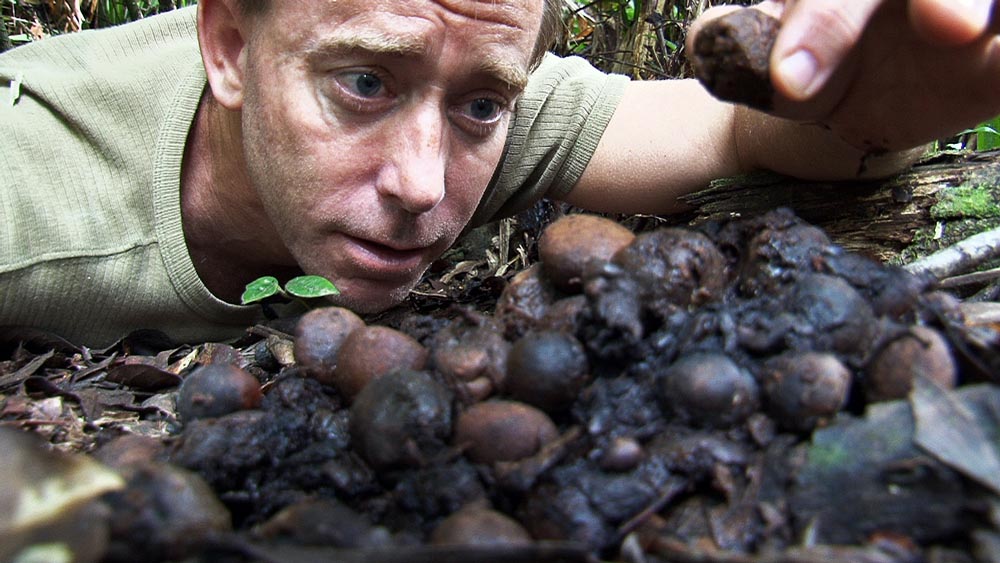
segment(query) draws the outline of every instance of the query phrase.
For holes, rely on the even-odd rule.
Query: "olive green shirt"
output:
[[[230,304],[213,296],[198,277],[186,246],[181,223],[180,180],[185,141],[207,82],[196,39],[196,12],[193,6],[115,28],[64,35],[14,49],[0,57],[0,325],[29,326],[51,331],[81,345],[106,346],[134,329],[155,328],[180,341],[222,340],[235,337],[259,319],[260,307]],[[557,197],[569,191],[582,173],[621,96],[626,78],[601,74],[582,60],[547,57],[517,105],[503,160],[473,221],[476,225],[518,210],[545,196]]]

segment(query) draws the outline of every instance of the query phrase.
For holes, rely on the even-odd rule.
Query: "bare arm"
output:
[[[778,118],[747,108],[717,101],[695,80],[631,82],[584,174],[566,200],[574,205],[598,211],[666,214],[682,210],[681,196],[706,187],[712,180],[760,169],[768,169],[804,179],[821,180],[884,176],[904,169],[922,153],[923,149],[898,151],[876,156],[849,145],[823,126]]]
[[[732,105],[721,103],[707,94],[700,84],[691,80],[633,82],[627,85],[625,93],[582,177],[566,199],[575,205],[598,211],[668,213],[680,210],[677,198],[707,184],[712,179],[733,174],[740,170],[739,158],[731,136],[735,114]]]
[[[964,13],[947,0],[800,0],[787,4],[771,0],[756,6],[780,18],[783,26],[771,56],[771,78],[776,90],[773,116],[718,101],[693,81],[638,82],[630,84],[591,162],[567,200],[576,205],[603,211],[666,213],[683,208],[677,198],[707,185],[710,180],[762,168],[806,179],[843,179],[884,176],[904,169],[920,155],[925,144],[1000,113],[1000,83],[1000,39],[987,24],[993,0],[974,0],[977,8]],[[691,29],[691,38],[705,21],[732,7],[711,10]]]

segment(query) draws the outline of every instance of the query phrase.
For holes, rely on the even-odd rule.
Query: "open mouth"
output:
[[[376,273],[381,277],[411,277],[417,274],[423,268],[426,249],[422,247],[413,249],[399,249],[369,240],[355,237],[345,234],[344,236],[349,243],[346,248],[350,259],[362,269],[370,273]]]

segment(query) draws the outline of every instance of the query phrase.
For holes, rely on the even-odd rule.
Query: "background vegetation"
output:
[[[585,57],[604,70],[646,79],[689,76],[683,52],[684,37],[688,23],[706,9],[709,0],[558,0],[565,3],[564,13],[566,25],[555,50],[561,54],[577,54]],[[106,27],[142,18],[156,13],[194,4],[197,0],[2,0],[3,28],[12,46],[60,33]],[[748,4],[750,0],[728,0],[720,3]]]
[[[554,50],[560,54],[576,54],[586,58],[605,71],[624,74],[641,79],[681,78],[691,76],[690,68],[685,59],[684,44],[688,24],[711,5],[726,4],[751,4],[752,0],[731,0],[710,2],[706,0],[562,0],[565,4],[564,32]]]
[[[0,30],[0,50],[49,36],[54,34],[107,27],[139,19],[156,13],[194,4],[197,0],[2,0],[1,12],[4,24]]]

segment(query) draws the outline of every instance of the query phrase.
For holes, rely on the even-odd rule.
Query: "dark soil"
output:
[[[125,478],[126,488],[97,497],[98,514],[88,521],[106,527],[109,540],[94,561],[288,561],[578,561],[592,560],[705,562],[826,561],[982,561],[998,555],[1000,403],[997,327],[966,324],[957,300],[935,290],[931,282],[844,251],[787,211],[777,211],[758,218],[688,229],[653,229],[608,259],[588,262],[576,294],[555,289],[537,267],[511,277],[490,312],[479,295],[476,304],[398,313],[378,320],[409,336],[429,351],[424,369],[387,370],[352,399],[316,379],[309,365],[295,363],[291,328],[255,327],[238,343],[159,349],[149,334],[134,335],[108,351],[86,350],[45,335],[18,334],[0,364],[0,415],[4,425],[27,428],[59,448],[101,460]],[[868,396],[877,359],[902,339],[910,346],[926,340],[930,330],[948,345],[938,361],[954,370],[955,390],[916,374],[895,397]],[[175,407],[181,381],[198,377],[209,364],[241,389],[235,396],[222,388],[227,413],[188,406],[181,417]],[[186,405],[212,405],[213,387],[200,387]],[[246,393],[240,371],[259,381],[264,399]]]

